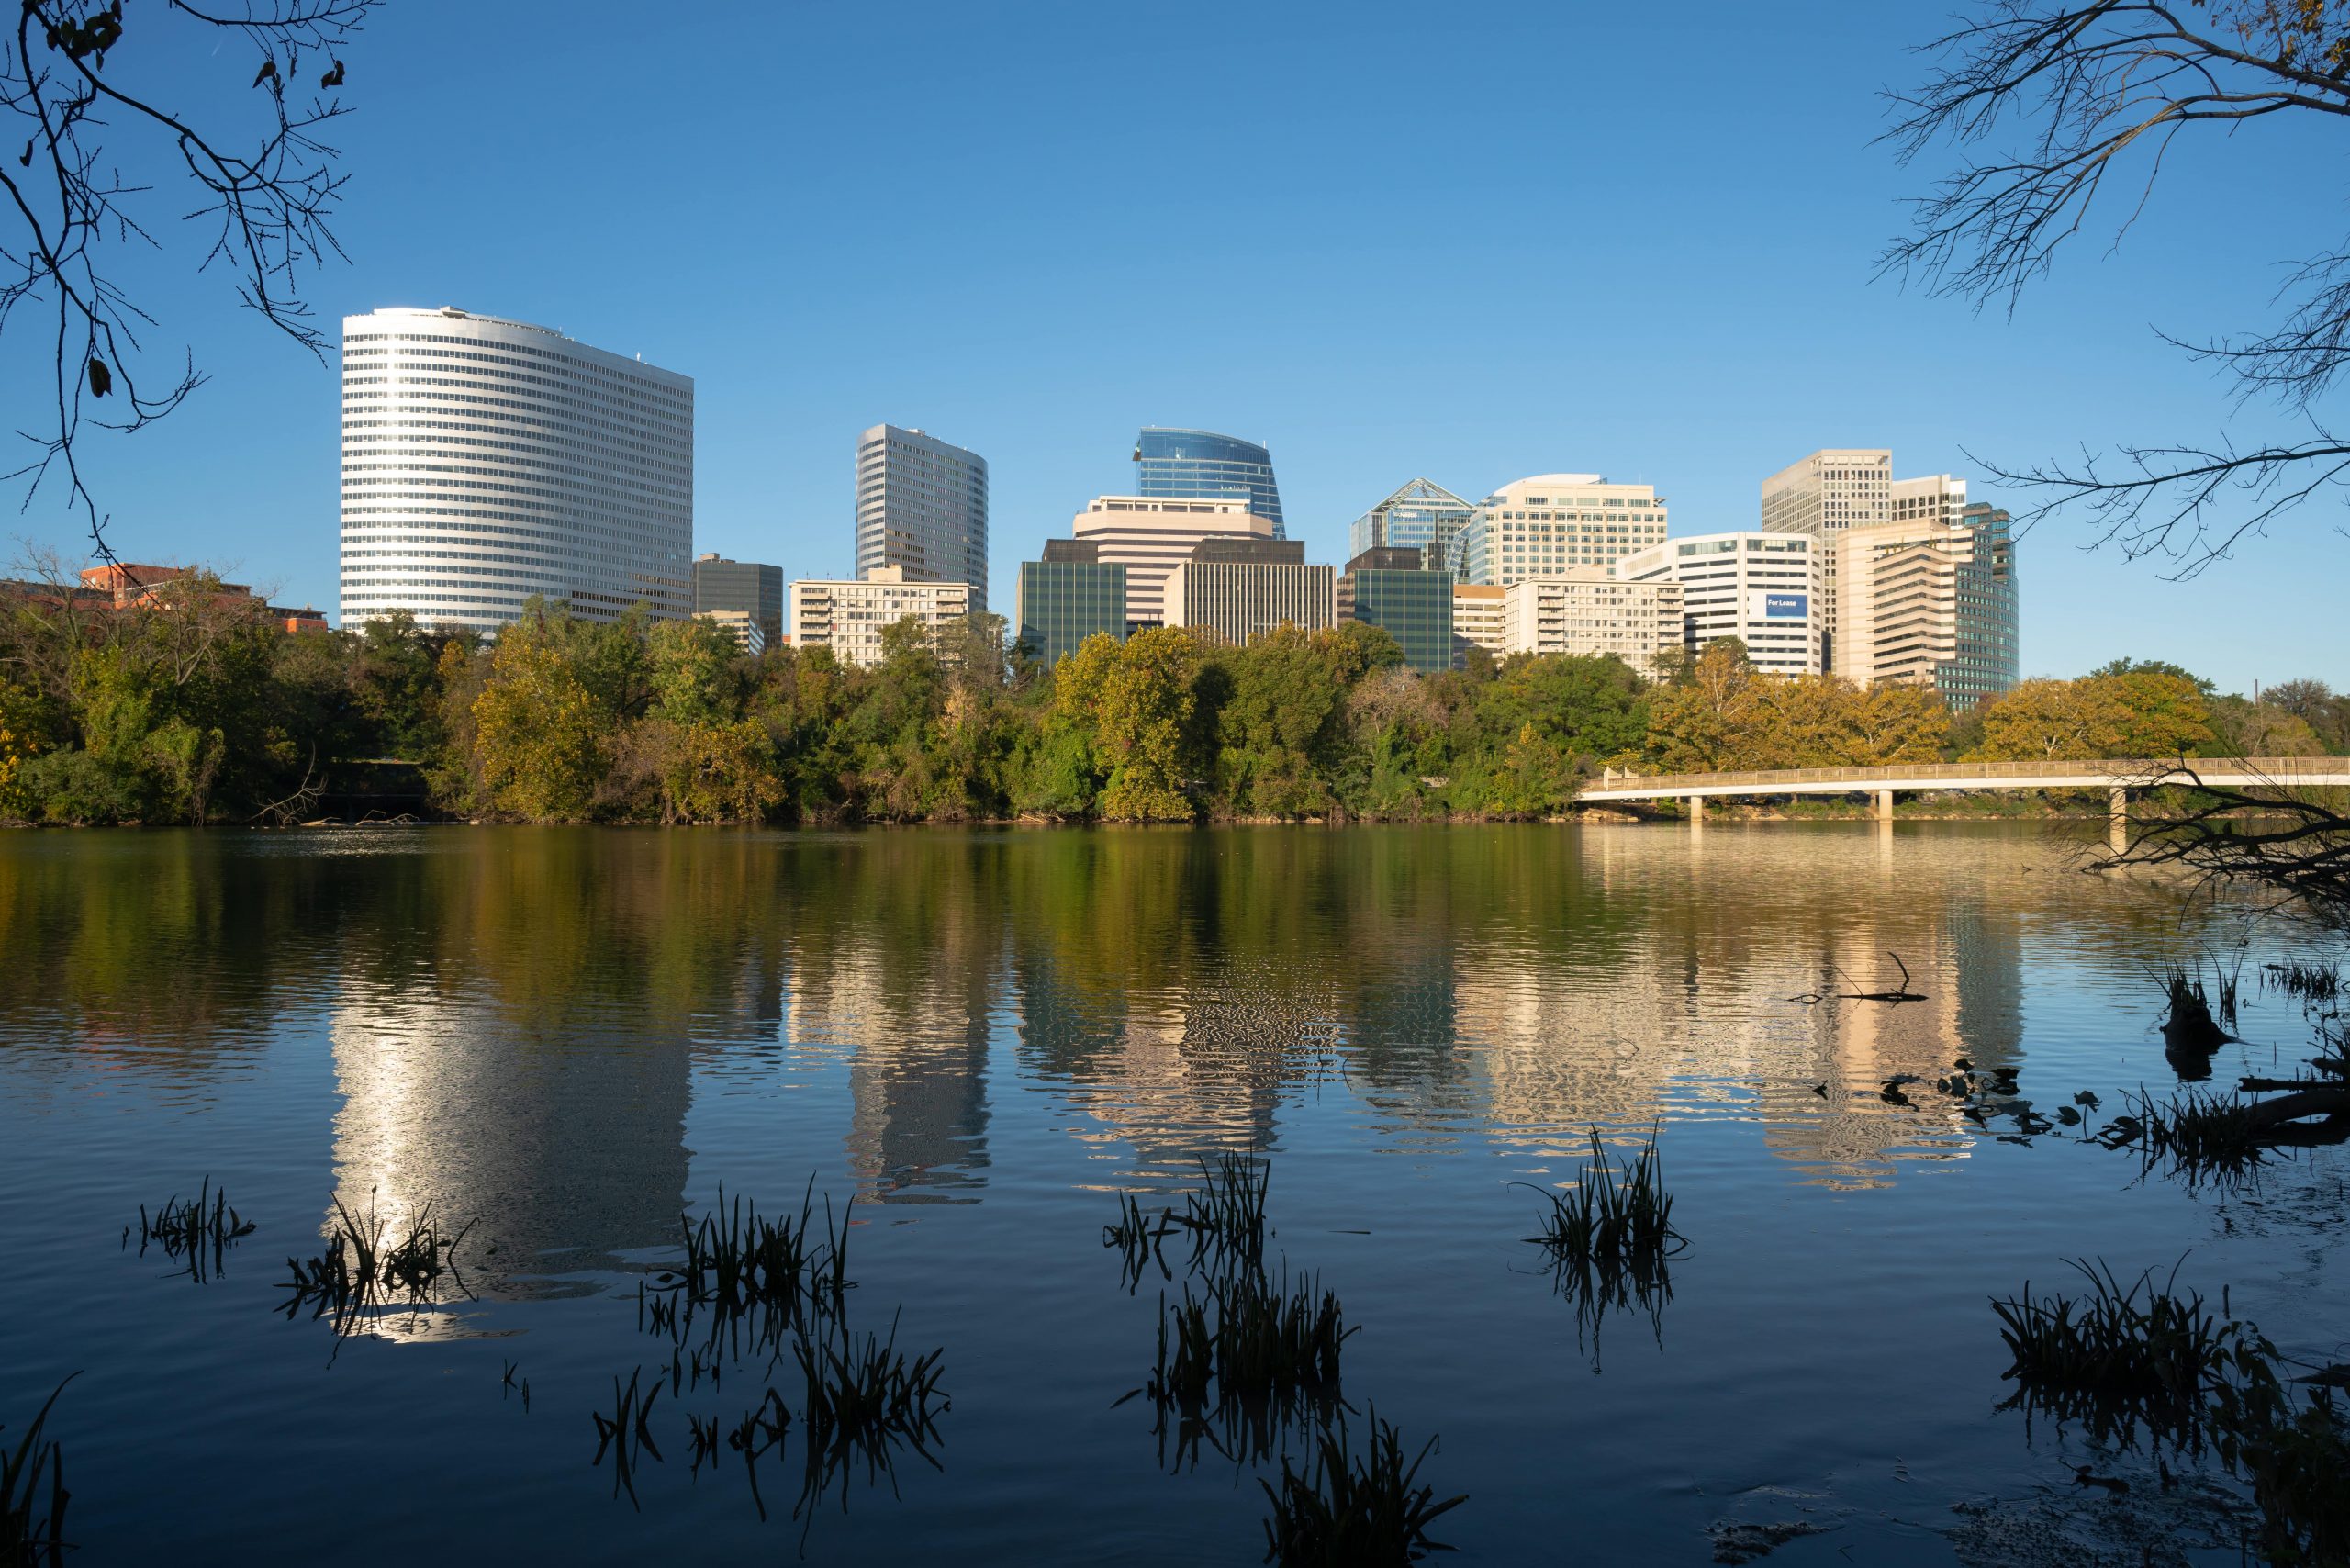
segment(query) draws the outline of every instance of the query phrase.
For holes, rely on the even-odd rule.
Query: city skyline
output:
[[[967,245],[899,248],[897,230],[818,252],[777,248],[786,219],[756,213],[687,254],[662,223],[615,230],[611,200],[683,211],[722,175],[698,166],[650,108],[518,107],[492,87],[497,50],[551,48],[565,71],[595,71],[620,48],[619,12],[589,6],[561,39],[527,39],[520,17],[475,17],[484,53],[453,64],[433,43],[456,14],[425,4],[387,12],[367,33],[365,106],[342,137],[354,179],[341,234],[352,258],[308,280],[321,319],[397,302],[518,317],[696,377],[695,549],[780,565],[789,577],[849,576],[850,455],[857,431],[880,419],[945,432],[992,464],[991,599],[1085,497],[1127,491],[1135,431],[1151,422],[1242,433],[1276,454],[1288,530],[1316,561],[1345,562],[1349,522],[1416,476],[1469,498],[1535,471],[1597,471],[1671,496],[1675,533],[1751,529],[1754,483],[1797,454],[1844,442],[1895,448],[1905,472],[1967,476],[1975,498],[2025,513],[2025,498],[1989,487],[1977,456],[2025,464],[2135,436],[2262,435],[2279,422],[2177,358],[2147,324],[2195,339],[2265,310],[2278,255],[2306,252],[2290,191],[2316,154],[2288,139],[2229,175],[2191,157],[2118,253],[2070,258],[2012,320],[1873,279],[1874,257],[1928,178],[1870,142],[1885,127],[1874,86],[1913,79],[1921,19],[1854,6],[1805,37],[1805,79],[1840,84],[1790,106],[1765,86],[1796,42],[1730,7],[1714,15],[1725,59],[1681,62],[1695,107],[1675,127],[1628,81],[1510,102],[1473,124],[1365,127],[1341,143],[1321,129],[1344,84],[1402,60],[1464,71],[1494,51],[1636,56],[1664,42],[1662,25],[1629,18],[1502,17],[1475,45],[1402,9],[1372,8],[1330,47],[1329,70],[1300,84],[1290,68],[1320,30],[1281,18],[1226,86],[1153,124],[1069,134],[1071,110],[1191,75],[1200,45],[1148,39],[1140,22],[1109,21],[1081,38],[1039,16],[990,29],[941,10],[913,41],[874,132],[884,152],[934,154],[948,124],[979,125],[946,159],[967,184],[937,198]],[[166,279],[154,297],[213,379],[173,420],[130,442],[92,448],[115,545],[126,559],[201,558],[293,605],[335,603],[333,367],[268,339],[207,281]],[[2303,551],[2337,549],[2330,513],[2311,510],[2190,583],[2098,550],[2077,520],[2031,530],[2026,674],[2074,674],[2119,655],[2178,658],[2232,689],[2350,664],[2350,635],[2324,610],[2328,577],[2291,569]],[[1237,268],[1214,235],[1162,233],[1151,250],[1069,252],[1068,237],[1142,203],[1120,171],[1178,141],[1210,158],[1257,145],[1283,209],[1271,246]],[[821,226],[863,199],[863,163],[806,150],[849,109],[845,88],[811,79],[787,107],[722,102],[712,135],[778,152],[748,199]],[[748,19],[753,56],[793,64],[845,43],[844,17]],[[1392,222],[1414,203],[1472,218],[1506,209],[1508,232],[1470,246]],[[2279,212],[2282,235],[2254,239],[2196,219],[2202,196]],[[1638,210],[1641,239],[1598,248],[1567,242],[1595,208]],[[72,549],[82,527],[47,499],[18,518],[17,535]],[[1293,85],[1244,127],[1216,106],[1278,78]],[[690,71],[687,50],[664,40],[641,63],[656,84]],[[1725,126],[1768,113],[1771,138],[1723,138]],[[593,246],[609,264],[552,270],[549,260]],[[451,184],[425,171],[487,161],[480,180]],[[2180,627],[2227,625],[2185,647]],[[1113,56],[1119,87],[1085,67]],[[521,197],[508,174],[540,172]]]

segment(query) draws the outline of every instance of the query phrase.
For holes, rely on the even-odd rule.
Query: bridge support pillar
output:
[[[1703,832],[1706,823],[1706,805],[1704,797],[1693,794],[1684,798],[1689,823],[1694,831]]]
[[[2109,789],[2109,831],[2115,835],[2126,835],[2128,821],[2128,791],[2125,786],[2114,786]]]
[[[1875,794],[1874,817],[1881,822],[1891,822],[1894,816],[1894,791],[1889,789],[1879,789]]]

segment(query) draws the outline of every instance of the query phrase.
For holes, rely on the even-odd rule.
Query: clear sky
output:
[[[2265,323],[2284,262],[2339,242],[2338,150],[2279,123],[2175,160],[2155,202],[2120,249],[2087,235],[2012,318],[1874,278],[1874,260],[1930,175],[1878,146],[1882,86],[1918,80],[1942,5],[1493,6],[1034,4],[652,7],[593,0],[392,0],[346,57],[355,114],[336,134],[352,176],[339,231],[351,258],[305,280],[320,316],[442,303],[538,322],[697,378],[696,547],[823,576],[852,566],[852,449],[858,430],[888,420],[977,450],[991,464],[993,608],[1010,612],[1017,566],[1092,496],[1131,485],[1131,440],[1143,423],[1208,427],[1270,444],[1291,530],[1315,560],[1342,560],[1350,520],[1421,474],[1472,498],[1531,473],[1588,470],[1659,487],[1677,533],[1755,525],[1760,478],[1818,446],[1891,446],[1897,474],[1970,473],[1969,451],[2018,465],[2136,440],[2259,439],[2293,430],[2154,339],[2156,326],[2190,340]],[[337,599],[337,377],[234,308],[227,279],[151,271],[152,343],[190,344],[213,381],[165,426],[91,450],[124,558],[196,559],[330,610]],[[2075,674],[2119,655],[2176,658],[2233,689],[2307,673],[2350,686],[2339,501],[2311,510],[2190,583],[2087,544],[2081,523],[2043,524],[2021,546],[2025,673]],[[44,503],[16,521],[21,536],[70,546],[72,521]],[[150,209],[168,240],[182,201]]]

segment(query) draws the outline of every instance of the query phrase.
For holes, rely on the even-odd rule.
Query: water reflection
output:
[[[440,1202],[498,1241],[501,1280],[580,1266],[668,1239],[688,1184],[687,1116],[698,1073],[719,1084],[770,1080],[797,1062],[844,1060],[849,1108],[838,1135],[867,1202],[972,1202],[986,1192],[1003,1095],[1050,1095],[1064,1136],[1113,1155],[1119,1180],[1187,1173],[1203,1149],[1277,1149],[1299,1094],[1349,1094],[1383,1139],[1427,1150],[1497,1148],[1538,1163],[1573,1149],[1589,1124],[1628,1132],[1662,1116],[1757,1119],[1768,1148],[1807,1181],[1875,1185],[1911,1162],[1962,1159],[1984,1134],[1947,1103],[1891,1104],[1875,1091],[1895,1075],[1946,1073],[1954,1058],[2020,1069],[2028,952],[2121,973],[2181,942],[2173,910],[2145,890],[2066,874],[2062,848],[2013,830],[1927,833],[1727,827],[1700,835],[1629,828],[811,835],[453,830],[270,835],[164,834],[87,839],[17,835],[0,848],[0,925],[14,961],[0,980],[0,1042],[21,1060],[65,1053],[192,1086],[250,1068],[252,1045],[281,1013],[316,1005],[326,1018],[338,1091],[332,1191],[348,1204]],[[1890,976],[1896,952],[1928,1000],[1901,1005],[1788,1000]]]

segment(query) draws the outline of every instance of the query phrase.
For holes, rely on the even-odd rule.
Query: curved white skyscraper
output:
[[[663,619],[691,613],[693,380],[577,342],[550,329],[456,310],[389,308],[343,319],[341,615],[347,626],[407,609],[420,623],[494,630],[514,620],[531,595],[564,599],[583,619],[612,620],[640,601]]]

